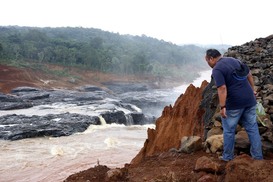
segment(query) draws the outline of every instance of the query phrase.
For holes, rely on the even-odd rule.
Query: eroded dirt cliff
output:
[[[205,80],[201,86],[196,88],[191,83],[183,95],[178,98],[173,106],[166,106],[163,111],[161,117],[156,120],[156,129],[148,129],[148,137],[145,142],[144,146],[136,157],[132,161],[132,163],[138,163],[142,160],[147,156],[150,156],[164,152],[166,152],[172,148],[179,148],[181,143],[181,138],[185,136],[203,136],[204,131],[204,127],[202,117],[204,113],[203,109],[199,107],[202,99],[202,93],[204,89],[208,84]]]

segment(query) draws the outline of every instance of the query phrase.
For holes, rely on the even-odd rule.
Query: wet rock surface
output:
[[[63,113],[65,114],[56,114],[58,115],[49,114],[45,116],[40,116],[32,115],[34,116],[16,115],[7,115],[0,117],[0,122],[2,127],[0,127],[0,139],[9,140],[16,140],[25,138],[29,138],[49,136],[55,137],[66,136],[79,132],[83,132],[87,129],[89,125],[96,125],[100,124],[99,117],[81,115],[77,114]]]
[[[54,89],[48,90],[31,87],[18,87],[11,90],[10,94],[0,93],[0,99],[1,103],[0,108],[0,139],[9,140],[16,140],[26,138],[49,136],[57,137],[62,136],[67,136],[77,132],[82,132],[87,129],[89,125],[96,125],[105,123],[110,124],[114,123],[128,125],[141,125],[154,123],[159,114],[149,112],[146,108],[153,110],[160,110],[166,103],[160,93],[156,95],[151,93],[155,90],[147,90],[146,84],[126,84],[126,88],[122,89],[123,84],[116,83],[105,89],[91,85],[80,87],[74,90]],[[154,96],[148,100],[147,93]],[[16,113],[19,112],[21,114],[10,114],[8,113]],[[129,94],[131,99],[127,98]]]

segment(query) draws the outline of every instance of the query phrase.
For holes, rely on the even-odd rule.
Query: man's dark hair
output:
[[[206,56],[208,57],[217,58],[217,57],[221,56],[221,54],[218,50],[214,49],[208,49],[206,52]]]

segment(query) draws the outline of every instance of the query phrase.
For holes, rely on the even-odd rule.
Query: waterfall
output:
[[[100,115],[99,117],[98,115],[101,125],[106,125],[107,124],[104,118]]]
[[[126,126],[130,126],[134,124],[133,120],[133,116],[132,118],[131,114],[127,114],[125,115],[126,119]]]

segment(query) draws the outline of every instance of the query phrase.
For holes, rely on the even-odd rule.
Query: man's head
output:
[[[220,58],[222,56],[220,52],[218,50],[214,49],[208,49],[206,52],[206,54],[205,59],[211,68],[213,68],[216,64],[216,63]]]

